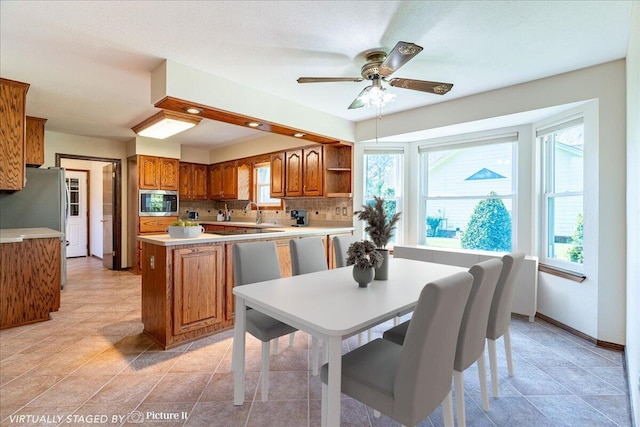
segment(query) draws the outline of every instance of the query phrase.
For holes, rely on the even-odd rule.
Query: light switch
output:
[[[342,215],[345,216],[347,215],[347,209],[348,208],[344,207],[342,209]]]
[[[340,215],[340,207],[337,206],[335,209],[336,210],[335,214],[338,215]]]

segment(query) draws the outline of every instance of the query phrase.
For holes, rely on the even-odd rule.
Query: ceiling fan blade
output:
[[[383,62],[379,67],[380,75],[384,76],[388,76],[390,75],[405,64],[424,49],[422,47],[413,43],[399,41]]]
[[[371,90],[372,86],[367,86],[361,91],[348,108],[349,109],[354,109],[364,107],[364,103],[362,100],[363,96]]]
[[[449,83],[435,82],[400,78],[395,78],[388,80],[384,80],[392,86],[407,89],[415,90],[439,95],[443,95],[450,91],[454,84]]]
[[[332,82],[359,82],[363,81],[363,77],[301,77],[297,79],[297,83],[311,83]]]

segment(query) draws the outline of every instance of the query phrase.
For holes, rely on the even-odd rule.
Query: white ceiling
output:
[[[398,99],[384,109],[382,113],[393,113],[566,72],[626,57],[632,1],[175,1],[4,1],[0,2],[0,76],[29,83],[27,115],[48,118],[46,130],[125,141],[135,137],[130,128],[157,111],[150,101],[150,71],[167,59],[354,122],[372,118],[376,112],[372,109],[347,110],[350,102],[368,83],[339,83],[297,84],[299,76],[357,77],[364,62],[362,52],[381,46],[389,51],[399,40],[417,43],[425,49],[392,76],[454,83],[454,89],[444,97],[392,87]],[[200,125],[171,139],[185,145],[214,147],[259,136],[264,133],[205,119]]]

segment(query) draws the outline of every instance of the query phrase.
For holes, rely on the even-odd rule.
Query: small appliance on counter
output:
[[[301,227],[308,226],[308,212],[305,210],[291,210],[290,213],[290,218],[296,220],[296,223],[291,226],[297,227]]]
[[[197,211],[188,211],[188,219],[191,220],[197,220],[199,219],[199,215]]]

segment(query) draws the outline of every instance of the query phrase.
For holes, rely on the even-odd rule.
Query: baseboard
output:
[[[624,352],[626,346],[619,344],[613,343],[597,339],[575,329],[558,321],[540,313],[536,312],[536,317],[562,329],[567,331],[599,347],[605,348],[616,351]]]

